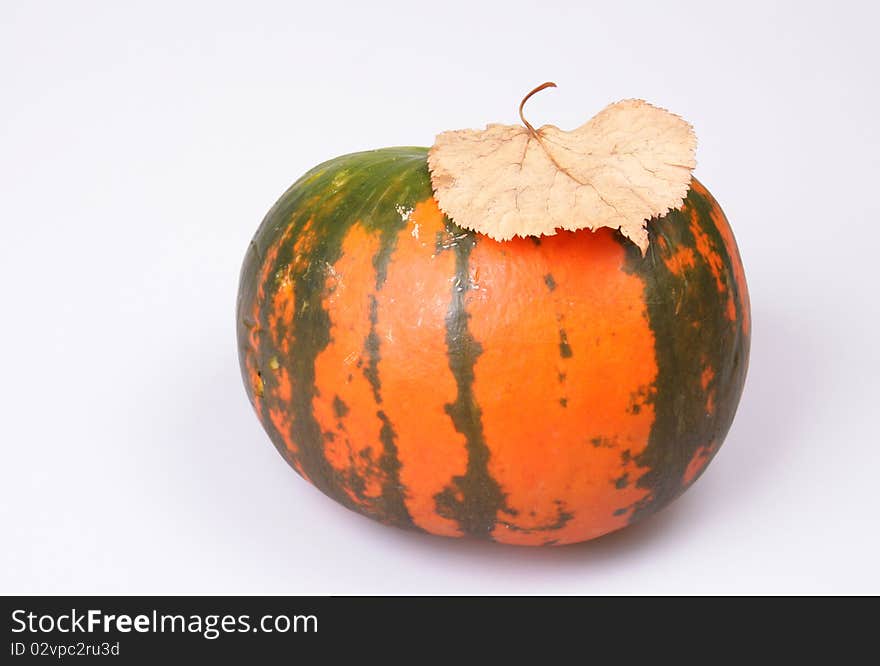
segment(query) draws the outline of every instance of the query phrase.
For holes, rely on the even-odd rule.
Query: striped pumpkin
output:
[[[440,212],[433,197],[424,148],[392,148],[343,156],[316,167],[292,186],[269,212],[252,241],[242,269],[237,314],[240,361],[246,389],[259,418],[279,452],[299,474],[344,506],[388,524],[448,536],[471,536],[522,545],[563,544],[587,540],[631,524],[671,502],[700,475],[719,448],[732,421],[746,375],[750,333],[748,293],[732,230],[714,199],[695,179],[683,207],[649,223],[651,245],[645,257],[617,232],[605,229],[499,242],[457,227]]]

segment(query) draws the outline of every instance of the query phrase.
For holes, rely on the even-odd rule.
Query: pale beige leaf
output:
[[[434,193],[441,209],[458,225],[503,241],[516,236],[554,235],[558,229],[571,230],[605,227],[618,229],[645,253],[648,243],[645,221],[679,207],[687,194],[695,161],[696,138],[691,126],[680,117],[640,100],[625,100],[609,106],[579,128],[567,132],[548,124],[532,133],[527,127],[492,124],[484,130],[460,130],[441,133],[427,155]]]

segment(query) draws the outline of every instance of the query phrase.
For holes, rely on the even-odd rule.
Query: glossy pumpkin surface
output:
[[[750,331],[748,294],[741,261],[727,220],[707,190],[695,179],[683,207],[649,223],[650,246],[646,256],[618,233],[607,229],[501,242],[458,228],[441,213],[433,197],[424,148],[394,148],[347,155],[319,165],[294,184],[271,209],[253,239],[243,265],[237,309],[239,353],[246,389],[258,416],[277,449],[299,474],[342,505],[388,524],[449,536],[473,536],[524,545],[563,544],[591,539],[641,519],[673,500],[699,476],[724,440],[740,397],[747,368]]]

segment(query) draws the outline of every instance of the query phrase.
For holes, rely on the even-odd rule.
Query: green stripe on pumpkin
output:
[[[446,409],[457,431],[466,438],[467,463],[465,473],[452,479],[452,483],[434,497],[438,514],[456,521],[465,534],[482,538],[490,538],[496,524],[499,511],[513,513],[506,505],[504,495],[498,483],[490,474],[488,466],[491,453],[484,437],[481,409],[476,401],[473,390],[475,364],[482,351],[480,343],[475,340],[468,327],[469,315],[466,310],[466,293],[472,289],[469,266],[470,253],[478,241],[475,233],[459,228],[446,218],[446,238],[439,244],[440,251],[454,251],[456,272],[451,291],[452,296],[446,318],[446,337],[449,366],[457,385],[457,396],[455,402],[446,405]]]
[[[643,279],[648,318],[654,334],[658,372],[651,400],[656,413],[647,448],[635,458],[638,465],[649,470],[638,479],[638,486],[650,490],[649,496],[635,507],[630,518],[631,523],[653,513],[679,496],[688,487],[683,482],[688,465],[701,448],[714,457],[730,426],[744,385],[750,340],[742,333],[742,300],[737,288],[730,257],[710,215],[711,203],[691,189],[683,206],[696,211],[700,229],[709,237],[713,250],[721,259],[721,278],[727,289],[732,290],[737,314],[736,322],[727,318],[725,298],[719,298],[716,279],[709,265],[697,251],[696,240],[690,229],[691,217],[680,209],[671,211],[661,219],[651,220],[648,225],[650,244],[645,258],[627,239],[619,238],[627,252],[627,270]],[[694,250],[695,265],[683,268],[683,275],[674,275],[663,261],[682,248]],[[715,390],[714,414],[706,411],[707,395]],[[707,367],[714,375],[705,389],[701,382]]]
[[[330,342],[331,321],[323,305],[325,269],[340,259],[343,239],[356,222],[368,231],[380,235],[381,248],[374,261],[378,289],[384,281],[384,271],[397,234],[403,225],[396,206],[410,207],[432,195],[423,148],[393,148],[346,155],[321,164],[308,172],[286,191],[265,217],[254,238],[242,268],[238,316],[238,338],[240,347],[248,348],[245,306],[252,302],[258,288],[261,259],[273,245],[279,244],[277,257],[269,275],[292,266],[295,301],[295,312],[291,335],[293,353],[277,361],[290,372],[295,384],[291,404],[293,415],[290,436],[299,449],[295,459],[315,486],[350,509],[359,510],[344,489],[363,485],[363,480],[343,478],[330,464],[324,454],[324,437],[313,411],[312,401],[315,396],[315,359]],[[391,425],[379,410],[382,426],[383,453],[380,463],[388,477],[374,517],[404,527],[412,527],[412,521],[403,503],[398,474],[400,466],[394,446]],[[304,235],[308,222],[310,254],[307,261],[295,261],[294,246]],[[289,457],[283,438],[269,419],[264,419],[264,425],[276,446],[285,458]],[[267,387],[263,397],[250,395],[252,400],[276,401],[266,407],[284,408],[275,399],[274,387]],[[258,325],[266,328],[271,299],[266,297]],[[256,366],[264,368],[274,350],[262,350]],[[269,373],[263,373],[266,382],[274,381]],[[242,371],[246,375],[247,371],[243,360]]]

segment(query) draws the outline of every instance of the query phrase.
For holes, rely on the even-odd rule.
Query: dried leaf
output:
[[[499,241],[518,236],[554,235],[558,229],[571,230],[605,227],[618,229],[645,253],[648,243],[646,220],[680,206],[688,191],[695,162],[696,137],[691,126],[680,117],[641,100],[626,100],[610,105],[580,127],[569,132],[548,124],[536,130],[523,119],[527,126],[489,124],[486,129],[441,132],[427,157],[433,186],[440,208],[459,226],[481,232]]]

